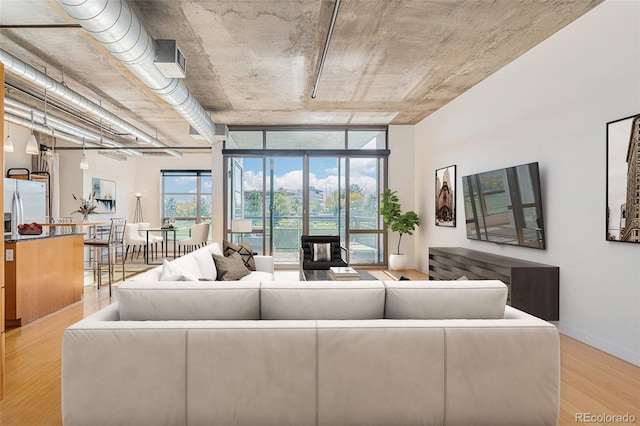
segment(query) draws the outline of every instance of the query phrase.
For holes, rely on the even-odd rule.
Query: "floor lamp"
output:
[[[136,200],[136,206],[135,208],[133,222],[135,223],[139,223],[143,222],[143,218],[141,204],[141,198],[142,194],[141,193],[137,193],[135,194]]]
[[[232,230],[231,228],[232,233],[238,233],[242,234],[251,233],[253,229],[252,228],[252,220],[242,219],[233,219],[232,222]],[[241,243],[243,242],[241,237]]]

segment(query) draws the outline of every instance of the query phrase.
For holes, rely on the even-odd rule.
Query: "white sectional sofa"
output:
[[[201,279],[215,280],[217,276],[216,266],[213,259],[212,254],[223,255],[222,251],[219,244],[215,242],[168,262],[176,269],[185,271],[194,276]],[[254,255],[253,258],[257,269],[241,279],[241,281],[268,281],[273,280],[274,265],[272,256]],[[160,265],[156,267],[132,277],[127,281],[141,281],[152,282],[159,281],[161,276],[164,265]]]
[[[65,330],[62,353],[62,412],[64,425],[370,425],[556,425],[559,412],[560,374],[559,336],[556,328],[551,324],[506,305],[507,287],[499,281],[389,281],[286,282],[278,281],[200,282],[153,282],[146,280],[124,282],[118,290],[118,301]]]

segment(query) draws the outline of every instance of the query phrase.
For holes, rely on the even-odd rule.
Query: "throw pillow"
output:
[[[160,276],[160,281],[199,281],[198,277],[188,272],[174,266],[169,262],[165,259],[163,262],[163,264]]]
[[[233,253],[238,253],[241,257],[245,265],[250,271],[256,271],[255,261],[253,256],[253,252],[251,246],[249,242],[244,242],[239,245],[223,240],[223,252],[226,257]]]
[[[331,256],[332,244],[330,243],[313,243],[313,261],[318,261],[322,262],[322,261],[326,262],[331,260]]]
[[[238,280],[251,272],[249,270],[245,265],[240,255],[236,251],[228,256],[223,256],[212,254],[218,273],[217,280],[226,281]]]

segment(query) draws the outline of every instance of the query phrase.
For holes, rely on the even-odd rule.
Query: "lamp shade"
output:
[[[232,232],[235,233],[248,233],[252,232],[253,228],[252,227],[252,221],[247,219],[233,219],[232,222]]]
[[[32,155],[38,155],[39,151],[38,145],[35,137],[33,133],[34,132],[32,132],[29,137],[27,142],[26,149],[26,153]]]
[[[89,165],[85,154],[83,153],[80,163],[79,168],[85,170],[89,168]]]
[[[12,140],[10,136],[11,135],[8,135],[4,143],[4,151],[7,152],[14,152],[14,148]]]

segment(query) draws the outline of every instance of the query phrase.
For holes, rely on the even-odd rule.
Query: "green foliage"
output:
[[[397,254],[400,254],[400,246],[403,234],[413,235],[416,227],[420,225],[421,221],[417,214],[413,211],[402,213],[401,205],[395,191],[391,191],[390,189],[386,189],[381,195],[381,199],[379,212],[387,226],[394,232],[399,232],[399,239],[398,243]]]
[[[249,194],[247,198],[247,202],[245,208],[245,214],[248,216],[261,216],[262,212],[263,196],[261,191],[256,190],[252,190]]]
[[[292,214],[292,205],[287,195],[287,191],[283,188],[279,188],[274,195],[273,200],[273,205],[274,213],[273,211],[274,216],[287,216]]]

